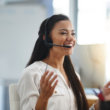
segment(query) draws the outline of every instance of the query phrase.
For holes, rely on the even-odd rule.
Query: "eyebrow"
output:
[[[63,30],[66,31],[68,30],[64,29],[60,29],[59,31]],[[70,30],[73,31],[75,30]]]

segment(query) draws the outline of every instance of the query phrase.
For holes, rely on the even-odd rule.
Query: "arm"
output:
[[[48,104],[48,100],[45,100],[43,96],[41,95],[40,95],[36,104],[35,110],[48,110],[46,109]]]
[[[110,96],[109,93],[110,95],[110,90],[109,85],[110,87],[110,82],[109,82],[103,87],[102,92],[104,96],[105,100],[106,101],[110,101]],[[95,110],[99,110],[99,103],[100,105],[99,99],[94,105]],[[91,108],[89,109],[91,110]]]
[[[95,110],[99,110],[99,99],[94,105]]]
[[[37,71],[34,69],[27,69],[23,71],[23,74],[18,84],[18,87],[17,88],[20,99],[20,110],[30,110],[34,109],[39,110],[46,110],[47,108],[49,98],[52,96],[54,89],[56,86],[58,82],[59,81],[55,81],[54,85],[52,87],[51,85],[57,77],[56,74],[50,81],[50,77],[54,74],[53,73],[52,71],[48,76],[46,75],[50,72],[49,71],[45,72],[42,76],[42,78],[39,74],[38,71]],[[41,90],[39,95],[39,89]],[[39,81],[40,83],[40,89],[39,86]]]
[[[39,88],[40,74],[38,69],[37,71],[34,67],[32,68],[25,68],[22,73],[22,75],[18,83],[17,87],[17,91],[19,95],[20,99],[20,110],[30,110],[35,109],[35,106],[40,94],[39,93]]]
[[[46,75],[50,72],[48,71],[46,71],[42,76],[40,82],[40,86],[41,90],[40,95],[37,101],[35,108],[37,110],[47,110],[47,106],[49,98],[51,97],[56,86],[58,82],[59,81],[55,81],[54,85],[52,86],[51,86],[54,81],[57,77],[56,74],[50,81],[50,79],[53,74],[53,72],[51,72],[48,76]]]
[[[99,100],[91,106],[92,107],[88,109],[90,110],[99,110]]]

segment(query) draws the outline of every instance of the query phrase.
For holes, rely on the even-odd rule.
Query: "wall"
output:
[[[36,40],[38,35],[38,30],[41,23],[46,17],[46,9],[45,7],[41,5],[31,4],[15,4],[13,5],[8,5],[0,6],[0,78],[5,79],[18,79],[22,70],[25,66],[30,57],[31,54]]]
[[[17,83],[20,77],[22,71],[29,59],[31,54],[36,40],[38,35],[38,30],[41,23],[49,14],[47,11],[46,7],[44,7],[44,5],[35,4],[31,3],[25,4],[27,3],[20,4],[14,3],[16,4],[11,4],[0,6],[0,110],[9,110],[9,85],[13,83]]]

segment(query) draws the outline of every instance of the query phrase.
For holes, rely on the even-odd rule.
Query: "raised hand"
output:
[[[109,88],[110,84],[110,80],[102,89],[102,91],[104,95],[104,97],[106,101],[110,101],[110,86]]]
[[[56,74],[53,78],[51,78],[54,73],[55,72],[50,72],[50,73],[48,76],[49,71],[47,70],[42,76],[40,82],[40,86],[41,90],[40,95],[42,95],[45,100],[47,100],[51,97],[58,82],[58,80],[56,80],[56,81],[54,80],[58,77],[57,76]],[[52,83],[55,81],[55,82],[52,87]]]

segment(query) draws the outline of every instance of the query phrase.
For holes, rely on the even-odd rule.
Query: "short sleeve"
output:
[[[17,89],[20,99],[20,110],[33,110],[31,109],[35,108],[36,103],[38,99],[39,95],[40,84],[39,84],[41,76],[38,74],[40,74],[39,71],[34,68],[32,69],[24,69],[22,73],[22,75],[18,83]]]

